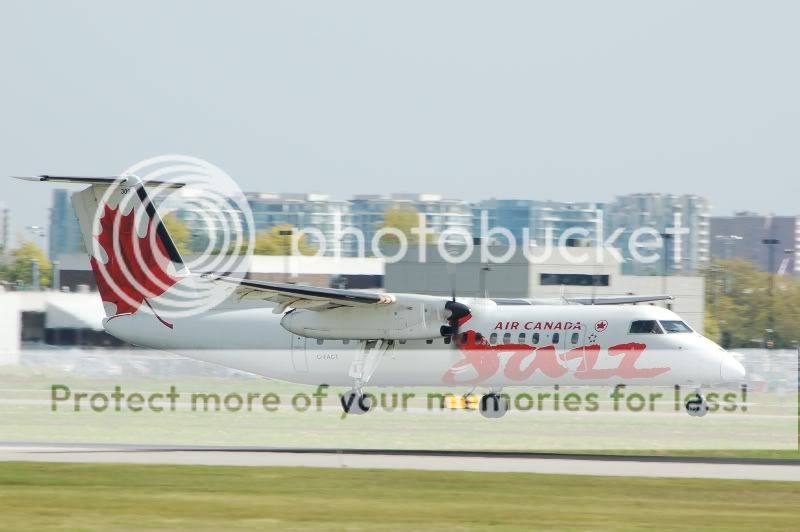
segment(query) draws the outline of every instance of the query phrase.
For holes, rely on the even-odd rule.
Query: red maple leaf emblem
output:
[[[119,208],[113,209],[105,204],[103,214],[99,221],[100,232],[96,239],[108,258],[105,265],[93,256],[90,261],[102,300],[115,305],[117,314],[135,313],[143,302],[152,310],[147,300],[162,294],[179,280],[166,272],[170,262],[164,243],[158,236],[152,219],[148,219],[144,236],[140,238],[136,233],[135,224],[135,209],[126,215],[121,215]],[[172,328],[171,324],[156,316],[163,324]],[[115,249],[114,241],[115,235],[118,239],[118,244]]]
[[[595,327],[596,331],[601,332],[602,332],[607,328],[608,324],[608,322],[604,320],[601,320],[596,323]]]

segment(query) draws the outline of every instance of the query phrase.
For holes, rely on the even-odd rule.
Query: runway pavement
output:
[[[684,458],[653,456],[628,456],[576,455],[553,453],[475,453],[471,452],[304,449],[280,449],[249,447],[193,447],[122,445],[9,443],[0,443],[0,461],[158,464],[311,467],[496,472],[614,476],[734,479],[780,481],[800,481],[800,461],[723,458]]]

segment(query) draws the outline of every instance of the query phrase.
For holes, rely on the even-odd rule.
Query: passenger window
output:
[[[552,343],[554,344],[558,344],[560,337],[559,333],[554,333],[552,337]]]
[[[503,344],[510,344],[511,342],[511,333],[507,332],[503,335]]]
[[[634,334],[663,334],[663,333],[656,320],[638,320],[632,322],[629,333]]]
[[[497,342],[497,337],[498,337],[497,333],[491,333],[490,337],[489,342],[491,345],[495,345]]]
[[[693,332],[691,328],[684,322],[677,320],[663,320],[660,322],[664,330],[668,333],[688,333]]]
[[[539,343],[540,336],[538,332],[537,333],[533,333],[532,336],[531,340],[534,345]]]
[[[524,344],[525,342],[525,337],[526,337],[525,333],[520,333],[518,337],[518,343],[520,344]]]
[[[426,342],[428,344],[433,344],[433,339],[427,339]]]
[[[317,339],[316,341],[317,345],[323,345],[324,341],[323,339]]]
[[[351,342],[350,341],[349,339],[345,339],[343,340],[342,341],[343,345],[347,345]]]
[[[579,333],[575,332],[574,332],[571,337],[571,343],[574,345],[578,343],[579,339]]]
[[[398,343],[402,344],[406,344],[407,340],[403,339],[402,339],[398,341],[400,342]]]

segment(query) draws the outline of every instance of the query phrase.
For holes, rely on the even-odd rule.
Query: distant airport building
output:
[[[324,287],[347,288],[379,288],[383,286],[384,262],[381,258],[333,257],[258,255],[251,257],[247,271],[234,270],[246,278],[278,282],[287,282]],[[81,291],[96,290],[96,281],[89,262],[89,257],[84,253],[63,255],[60,264],[60,288],[65,291]],[[185,261],[190,264],[198,258],[190,254],[183,257]],[[202,264],[194,264],[193,273],[203,273]]]
[[[710,257],[710,205],[706,199],[695,195],[680,195],[653,193],[638,193],[616,197],[615,201],[607,205],[604,212],[604,232],[607,239],[616,234],[616,238],[609,244],[619,250],[625,259],[623,270],[626,274],[645,275],[660,275],[666,273],[694,272],[708,264]],[[649,228],[652,233],[671,234],[673,237],[664,240],[666,261],[646,263],[634,260],[629,245],[639,228]],[[647,238],[641,237],[639,241],[644,242]]]
[[[77,217],[71,204],[69,191],[62,189],[57,189],[53,192],[48,235],[49,239],[49,248],[48,253],[50,260],[58,260],[64,255],[84,252],[85,248],[83,239]]]
[[[527,244],[532,242],[541,247],[548,243],[556,245],[563,239],[579,240],[592,246],[602,241],[603,204],[528,200],[490,199],[475,204],[472,209],[472,233],[477,238],[482,236],[482,225],[489,229],[496,228],[505,228],[512,234],[517,244]],[[492,240],[505,244],[504,238],[493,235]]]
[[[533,259],[529,260],[519,246],[507,261],[501,263],[481,262],[480,249],[476,246],[466,260],[456,265],[447,263],[432,244],[426,251],[427,259],[425,263],[419,262],[417,253],[411,251],[400,261],[385,264],[384,288],[389,293],[418,293],[442,296],[449,296],[454,288],[460,297],[479,297],[485,294],[491,298],[553,298],[557,300],[560,296],[641,295],[668,294],[674,297],[673,301],[652,303],[669,307],[683,317],[699,332],[703,332],[704,302],[704,277],[680,275],[659,276],[625,275],[614,252],[603,247],[553,247],[547,255],[544,249],[530,248]],[[505,252],[506,246],[490,246],[491,254],[500,256]],[[467,250],[451,245],[448,254],[457,255]],[[575,256],[584,260],[576,263]]]
[[[738,212],[733,216],[711,217],[711,254],[714,258],[725,259],[736,258],[748,260],[759,267],[763,271],[772,271],[776,273],[800,275],[800,216],[785,216],[761,215],[749,212]],[[778,241],[773,244],[765,244],[763,240]],[[770,255],[772,251],[772,268],[770,268]]]
[[[20,294],[5,292],[0,286],[0,365],[6,365],[17,364],[19,361],[19,353],[21,345],[21,336],[22,318],[20,304]]]

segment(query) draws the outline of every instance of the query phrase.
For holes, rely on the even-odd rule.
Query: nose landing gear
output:
[[[709,406],[704,395],[703,395],[698,391],[695,395],[689,398],[685,403],[685,407],[688,414],[693,417],[704,417],[708,412]]]
[[[489,418],[499,418],[504,416],[508,411],[510,407],[510,402],[508,398],[497,393],[491,392],[481,397],[479,404],[479,410],[482,416]]]

